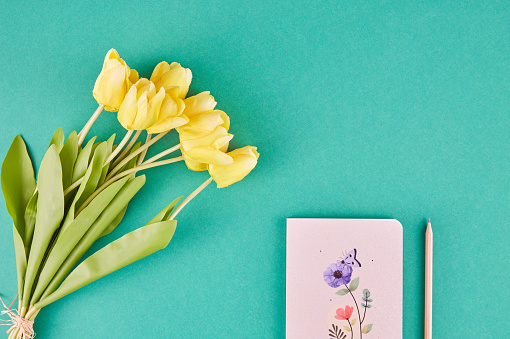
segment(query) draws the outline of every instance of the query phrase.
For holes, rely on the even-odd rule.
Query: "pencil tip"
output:
[[[428,220],[428,223],[430,223],[430,217]]]

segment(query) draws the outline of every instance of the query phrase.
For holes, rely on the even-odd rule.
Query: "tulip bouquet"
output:
[[[216,102],[208,91],[186,98],[192,77],[191,71],[176,63],[162,62],[156,66],[150,79],[142,78],[112,49],[107,54],[93,90],[93,95],[100,106],[79,133],[73,132],[65,139],[62,129],[57,129],[41,162],[36,181],[33,166],[23,139],[18,135],[9,148],[1,169],[1,186],[8,211],[13,220],[13,228],[19,297],[17,309],[13,309],[14,302],[1,313],[10,317],[7,321],[9,338],[33,338],[35,334],[33,328],[34,319],[43,307],[102,277],[167,246],[176,230],[176,216],[195,196],[214,180],[221,189],[242,179],[255,167],[259,155],[255,147],[249,146],[226,152],[233,135],[228,133],[230,120],[226,112],[215,110]],[[113,231],[121,222],[131,200],[144,184],[145,175],[136,176],[138,171],[174,163],[183,160],[191,171],[208,171],[211,177],[181,202],[182,197],[173,201],[144,226],[117,239],[83,260],[84,255],[97,239]],[[82,145],[90,129],[103,110],[117,112],[118,120],[127,132],[118,145],[114,145],[115,135],[99,143],[94,136],[83,147]],[[178,132],[180,144],[145,160],[149,148],[173,129]],[[179,149],[182,155],[164,160],[159,160]],[[144,130],[147,134],[144,144],[136,141]]]

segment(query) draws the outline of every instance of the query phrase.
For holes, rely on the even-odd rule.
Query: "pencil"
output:
[[[432,339],[432,277],[433,251],[433,234],[431,226],[430,219],[429,219],[426,230],[425,235],[425,302],[424,325],[424,339]]]

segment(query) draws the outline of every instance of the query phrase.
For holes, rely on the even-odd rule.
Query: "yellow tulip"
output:
[[[173,87],[166,90],[165,98],[162,103],[158,119],[155,124],[150,127],[147,131],[149,134],[165,132],[177,127],[184,125],[189,122],[188,118],[183,112],[185,109],[185,105],[182,99],[178,98],[178,87]]]
[[[130,87],[139,80],[139,76],[138,72],[134,69],[130,69],[129,82],[129,87]]]
[[[183,113],[190,118],[198,114],[202,113],[206,111],[213,110],[217,103],[212,96],[209,91],[205,91],[194,96],[189,97],[184,100],[185,105],[185,109]]]
[[[233,158],[225,153],[228,147],[228,143],[234,137],[228,131],[230,121],[225,112],[217,110],[210,110],[191,117],[189,122],[185,125],[177,128],[181,144],[181,150],[188,168],[195,171],[202,171],[207,170],[207,164],[227,165],[233,163]]]
[[[166,88],[173,87],[178,87],[179,91],[178,98],[184,99],[189,89],[190,84],[192,79],[192,74],[190,69],[184,68],[178,63],[174,61],[170,66],[167,62],[163,61],[156,66],[152,74],[150,80],[156,85],[157,91],[162,87]]]
[[[259,156],[259,154],[256,147],[251,146],[247,146],[242,148],[234,150],[226,154],[233,158],[233,163],[229,165],[223,165],[209,164],[208,169],[211,176],[216,183],[218,188],[223,188],[241,180],[250,173],[252,169],[256,166]]]
[[[93,91],[93,96],[99,104],[105,106],[105,110],[114,112],[118,111],[130,86],[130,81],[135,83],[138,79],[138,74],[135,70],[131,70],[123,59],[120,58],[118,53],[115,49],[111,49],[107,54],[104,61],[103,67],[95,83]]]
[[[165,91],[163,87],[158,91],[153,83],[147,79],[142,78],[131,86],[120,107],[118,114],[118,119],[122,126],[129,130],[140,130],[147,129],[153,125],[158,119],[158,117],[162,103],[165,98]]]

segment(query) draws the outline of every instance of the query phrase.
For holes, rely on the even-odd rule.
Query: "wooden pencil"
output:
[[[433,268],[432,270],[433,262],[433,234],[431,226],[430,219],[429,219],[426,230],[425,235],[425,302],[424,325],[424,339],[432,339],[432,294]]]

